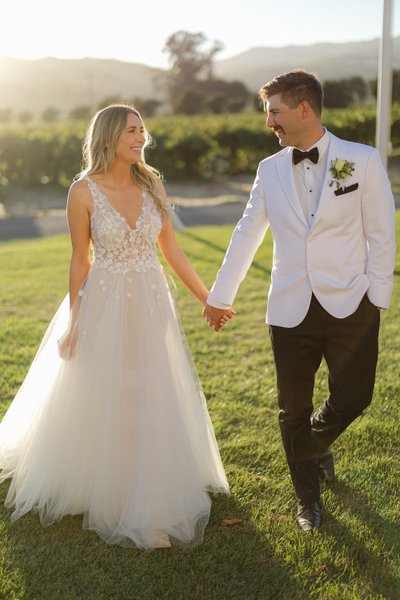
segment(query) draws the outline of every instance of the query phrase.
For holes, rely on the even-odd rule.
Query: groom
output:
[[[381,310],[389,307],[395,256],[395,210],[390,185],[377,150],[371,147],[338,139],[324,128],[321,121],[323,93],[321,85],[314,75],[300,70],[276,76],[261,88],[260,93],[267,115],[267,125],[276,135],[283,149],[260,163],[248,203],[241,219],[237,225],[203,313],[210,326],[218,330],[227,318],[240,283],[244,278],[269,226],[274,240],[273,265],[268,300],[267,318],[276,368],[281,436],[297,500],[297,522],[304,532],[319,528],[321,523],[319,475],[332,482],[334,478],[334,465],[330,445],[371,402],[378,352],[378,335]],[[329,396],[321,408],[314,412],[312,400],[315,374],[324,358],[329,371]]]

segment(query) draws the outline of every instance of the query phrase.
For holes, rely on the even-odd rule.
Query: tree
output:
[[[71,110],[69,114],[69,118],[73,120],[88,120],[90,119],[92,115],[92,111],[90,107],[91,106],[82,105],[84,106],[78,106]]]
[[[393,70],[392,91],[392,101],[400,101],[400,70]],[[377,95],[377,79],[369,81],[370,90],[372,94],[376,99]]]
[[[1,108],[0,111],[0,122],[3,123],[9,123],[12,121],[13,115],[13,111],[11,107],[6,107],[8,108]]]
[[[212,79],[200,83],[200,88],[203,92],[205,96],[205,105],[212,113],[235,112],[239,112],[244,109],[250,98],[250,92],[242,82],[238,81],[226,81],[218,79]]]
[[[250,93],[244,84],[236,81],[230,82],[218,79],[209,79],[211,80],[197,81],[183,89],[174,99],[174,106],[175,112],[190,115],[205,113],[214,113],[218,114],[226,112],[240,112],[246,105],[250,98]]]
[[[182,91],[182,93],[175,98],[175,108],[174,112],[181,114],[192,115],[199,114],[205,111],[205,94],[194,87],[190,88],[188,87]]]
[[[128,104],[129,102],[125,100],[124,100],[119,96],[114,95],[116,96],[110,96],[106,97],[101,101],[100,101],[98,105],[97,110],[100,110],[110,105],[122,103],[123,104]]]
[[[169,53],[169,60],[171,67],[167,82],[171,106],[174,113],[181,113],[191,115],[210,112],[214,113],[231,112],[238,112],[244,108],[249,101],[250,94],[245,85],[239,81],[230,82],[214,78],[213,73],[214,60],[215,56],[223,47],[219,41],[209,42],[203,33],[191,33],[184,31],[179,31],[169,37],[163,50]]]
[[[343,80],[326,80],[323,85],[324,91],[324,105],[328,108],[344,108],[349,106],[353,103],[354,99],[352,90],[348,80],[341,79]]]
[[[355,104],[363,104],[368,99],[369,93],[369,85],[361,76],[354,76],[350,78],[334,80],[326,80],[324,83],[324,105],[329,108],[345,108]]]
[[[157,110],[163,103],[159,100],[152,98],[146,98],[148,99],[138,97],[134,99],[132,103],[135,108],[146,118],[154,116],[156,114]]]
[[[50,123],[57,121],[60,115],[60,110],[55,107],[48,107],[43,111],[41,116],[43,121]]]
[[[208,40],[203,33],[192,33],[185,31],[178,31],[168,38],[163,51],[168,53],[171,66],[170,76],[174,85],[183,86],[190,84],[200,78],[211,79],[213,74],[213,61],[216,54],[223,49],[221,42],[214,41],[209,48],[205,49],[202,48]]]
[[[192,33],[185,31],[178,31],[168,38],[163,51],[169,54],[170,71],[167,77],[167,85],[171,106],[174,112],[182,112],[182,106],[187,114],[194,114],[190,106],[190,101],[194,101],[200,110],[204,103],[200,100],[201,92],[198,88],[200,81],[211,80],[213,75],[213,63],[215,55],[222,49],[222,44],[216,41],[209,43],[203,33]]]
[[[23,111],[19,113],[18,118],[19,122],[22,124],[28,123],[28,122],[32,121],[33,117],[33,114],[29,111]]]
[[[347,84],[351,90],[354,102],[361,104],[365,101],[368,95],[368,85],[366,81],[362,77],[358,76],[353,77],[346,80]]]

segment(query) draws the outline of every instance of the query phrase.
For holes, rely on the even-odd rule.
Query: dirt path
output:
[[[243,176],[233,178],[224,182],[203,182],[165,183],[168,195],[175,212],[175,225],[178,230],[188,226],[234,224],[239,220],[249,196],[253,180],[253,176]],[[35,238],[66,233],[67,229],[65,214],[66,190],[47,189],[13,190],[0,204],[0,241],[19,239]],[[395,193],[396,208],[400,208],[400,194]]]
[[[237,177],[225,182],[205,182],[165,183],[169,199],[174,208],[176,229],[183,229],[185,226],[235,224],[240,217],[252,186],[253,177]],[[12,190],[0,205],[0,241],[16,239],[34,238],[65,233],[67,229],[65,214],[66,190],[46,189]]]

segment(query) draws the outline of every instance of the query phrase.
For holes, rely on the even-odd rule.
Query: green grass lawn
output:
[[[272,243],[268,235],[234,303],[238,316],[221,332],[215,333],[201,320],[199,304],[178,284],[176,300],[208,402],[232,493],[231,497],[214,497],[211,517],[203,545],[192,549],[177,549],[148,552],[105,545],[94,533],[81,530],[81,517],[69,517],[48,528],[42,528],[36,514],[28,515],[10,525],[10,511],[2,506],[9,483],[0,485],[0,597],[48,600],[93,599],[187,600],[308,599],[400,599],[400,289],[400,267],[398,263],[392,309],[383,314],[380,341],[381,350],[374,400],[368,411],[343,434],[334,447],[337,469],[337,483],[322,490],[324,527],[315,535],[304,535],[296,526],[294,497],[279,436],[274,367],[267,329],[264,321]],[[65,236],[0,244],[0,404],[4,413],[21,383],[47,325],[67,289],[69,242]],[[192,228],[178,238],[207,285],[211,285],[229,240],[232,227]],[[316,406],[323,401],[327,393],[326,371],[323,366],[318,373],[315,391]],[[222,519],[239,518],[242,523],[229,527],[222,524]]]

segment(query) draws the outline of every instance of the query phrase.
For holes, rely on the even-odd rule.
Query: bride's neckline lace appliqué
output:
[[[156,252],[156,242],[162,226],[160,215],[151,196],[144,190],[142,194],[143,198],[141,209],[134,228],[130,226],[126,218],[112,205],[106,196],[88,175],[83,178],[88,184],[93,200],[93,207],[91,215],[91,232],[93,252],[92,268],[101,268],[113,273],[125,274],[130,270],[141,271],[157,268],[159,264]]]
[[[135,231],[137,228],[141,218],[143,214],[143,209],[145,201],[146,194],[143,190],[141,194],[142,198],[142,201],[138,217],[137,216],[136,222],[134,227],[131,227],[126,217],[115,208],[111,202],[108,197],[94,181],[91,178],[90,180],[96,188],[98,195],[100,195],[109,206],[112,211],[123,220],[131,231]]]

